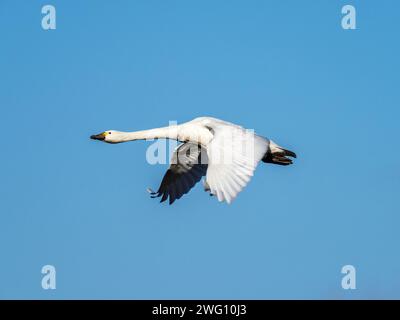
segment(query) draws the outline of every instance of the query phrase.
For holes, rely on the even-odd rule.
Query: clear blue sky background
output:
[[[1,109],[0,226],[0,298],[7,298],[312,298],[400,298],[399,122],[400,112],[399,76],[400,72],[399,20],[400,5],[398,1],[122,1],[29,1],[1,0],[0,5],[0,105]],[[202,115],[214,116],[251,128],[299,154],[297,161],[290,167],[260,166],[251,182],[232,205],[221,204],[204,193],[200,185],[172,206],[150,199],[145,188],[158,186],[167,166],[150,166],[145,160],[146,142],[109,145],[89,140],[89,135],[109,128],[130,131],[168,125],[169,119],[183,122]],[[49,2],[57,8],[57,31],[44,31],[41,27],[41,7]],[[357,8],[357,31],[341,29],[341,6],[351,3]],[[341,288],[341,267],[348,263],[357,268],[357,290],[346,291]],[[41,289],[41,267],[47,264],[55,265],[57,272],[57,290]]]

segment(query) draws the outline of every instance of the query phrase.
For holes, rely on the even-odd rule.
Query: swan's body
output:
[[[291,164],[292,160],[286,157],[296,157],[295,153],[282,148],[270,140],[260,136],[240,126],[211,117],[201,117],[179,125],[134,132],[121,132],[112,130],[106,131],[100,134],[91,136],[92,139],[101,140],[108,143],[118,143],[137,140],[143,140],[163,138],[177,140],[183,143],[176,148],[172,158],[170,167],[165,175],[157,192],[151,192],[153,197],[158,197],[162,196],[161,201],[165,201],[169,196],[170,205],[189,191],[205,175],[205,190],[216,196],[218,200],[230,203],[245,186],[253,175],[257,165],[260,161],[283,165]]]

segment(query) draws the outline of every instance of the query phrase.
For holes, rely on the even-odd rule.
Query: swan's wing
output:
[[[263,157],[267,151],[269,142],[270,141],[240,127],[225,125],[216,125],[210,128],[214,135],[214,137],[207,147],[208,163],[208,167],[205,184],[209,190],[211,194],[216,196],[219,201],[225,201],[230,204],[242,189],[246,186],[253,174],[258,163]]]
[[[157,192],[150,192],[153,198],[162,196],[161,202],[165,201],[169,196],[169,204],[172,204],[176,199],[180,199],[183,195],[189,192],[194,186],[207,172],[207,167],[206,152],[201,147],[196,144],[190,143],[183,143],[177,147],[172,157],[170,166],[164,176]]]

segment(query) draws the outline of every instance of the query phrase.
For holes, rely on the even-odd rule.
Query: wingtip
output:
[[[156,193],[157,192],[153,192],[155,191],[151,188],[149,186],[146,190],[148,193],[152,195]]]

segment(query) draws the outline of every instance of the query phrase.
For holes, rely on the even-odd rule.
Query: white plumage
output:
[[[122,132],[111,130],[106,131],[100,134],[91,136],[92,139],[101,140],[108,143],[117,143],[136,140],[164,138],[177,140],[183,143],[177,147],[171,160],[171,164],[163,179],[157,192],[151,191],[152,197],[162,197],[161,201],[169,200],[170,204],[184,195],[205,175],[205,190],[216,196],[219,201],[232,202],[251,179],[257,166],[260,161],[282,165],[292,164],[292,160],[286,157],[296,157],[295,153],[284,149],[268,139],[260,136],[240,126],[211,117],[201,117],[179,125],[134,132]]]

